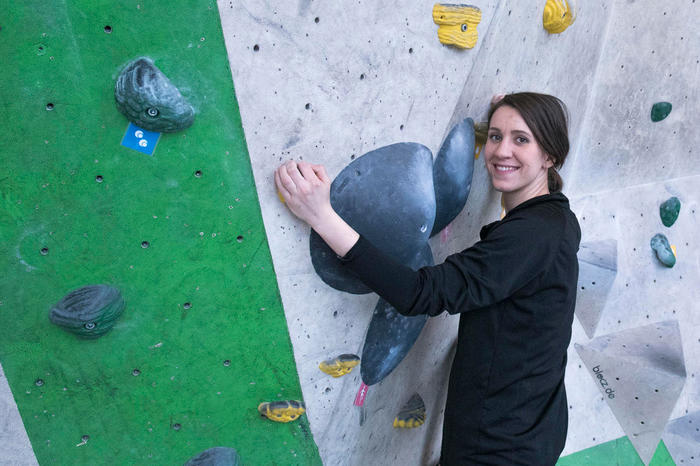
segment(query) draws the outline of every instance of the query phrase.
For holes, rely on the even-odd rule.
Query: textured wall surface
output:
[[[27,436],[10,406],[13,398],[3,389],[0,408],[0,464],[31,463],[31,449],[41,464],[180,464],[201,451],[214,446],[235,447],[246,464],[319,464],[320,460],[305,416],[293,424],[278,424],[261,418],[256,408],[260,402],[301,398],[301,391],[260,212],[215,2],[199,2],[195,5],[167,2],[41,2],[1,5],[0,55],[7,64],[0,89],[3,131],[16,136],[3,141],[0,198],[0,361],[20,412]],[[143,55],[150,56],[198,111],[193,126],[182,132],[162,135],[152,157],[120,145],[128,123],[114,105],[114,82],[124,63]],[[68,292],[82,285],[106,283],[119,287],[127,307],[113,329],[97,340],[81,340],[48,322],[49,309]]]
[[[300,439],[301,465],[317,461],[309,433],[325,465],[434,464],[439,455],[443,406],[457,319],[446,315],[431,319],[404,362],[380,384],[370,387],[363,410],[352,405],[361,381],[358,370],[335,380],[318,369],[319,362],[342,353],[359,353],[377,296],[349,295],[326,286],[314,272],[308,250],[308,228],[293,218],[275,194],[271,172],[285,159],[304,159],[325,164],[332,178],[362,153],[396,142],[420,142],[436,153],[450,128],[465,117],[484,120],[492,94],[520,90],[554,93],[569,105],[572,149],[564,170],[565,191],[579,217],[584,242],[609,241],[616,245],[615,270],[582,284],[580,314],[596,315],[588,334],[576,319],[566,374],[570,409],[568,440],[560,464],[644,464],[601,392],[601,386],[574,348],[574,343],[587,347],[596,337],[618,341],[620,334],[662,321],[677,320],[686,381],[670,413],[653,413],[670,424],[650,463],[659,466],[700,460],[695,432],[688,429],[700,410],[700,253],[697,241],[700,202],[700,135],[693,118],[700,107],[700,4],[693,0],[578,2],[577,20],[563,34],[550,35],[542,28],[543,1],[484,0],[476,5],[483,11],[475,48],[461,51],[438,43],[431,2],[357,0],[351,4],[301,1],[218,0],[224,47],[200,54],[214,42],[197,29],[197,14],[183,7],[181,28],[151,26],[163,21],[164,10],[145,5],[100,5],[89,10],[77,7],[48,11],[32,3],[0,28],[0,36],[12,33],[12,24],[30,24],[28,18],[43,10],[38,27],[25,29],[24,46],[1,51],[22,65],[25,54],[52,68],[55,74],[29,74],[21,67],[9,67],[0,102],[17,115],[18,124],[3,121],[3,127],[27,135],[28,145],[3,149],[3,161],[18,157],[25,177],[8,186],[33,186],[32,195],[73,182],[72,167],[89,177],[79,188],[85,194],[94,184],[92,161],[109,159],[114,135],[124,129],[98,131],[98,143],[70,159],[66,147],[80,147],[95,118],[109,126],[116,119],[111,98],[94,99],[95,116],[83,97],[102,94],[116,76],[118,65],[138,54],[151,54],[159,65],[175,57],[184,65],[163,68],[176,83],[187,82],[182,94],[203,99],[198,87],[208,66],[225,67],[227,53],[237,101],[206,93],[206,99],[195,102],[199,113],[187,140],[162,139],[155,157],[175,157],[168,174],[155,165],[144,168],[130,161],[128,167],[136,174],[126,196],[152,180],[185,195],[184,179],[172,174],[183,168],[189,175],[204,164],[192,164],[180,148],[211,164],[223,192],[210,187],[174,203],[173,211],[202,210],[197,233],[217,234],[217,198],[234,214],[242,209],[231,198],[250,205],[242,216],[261,215],[252,207],[259,201],[265,231],[246,222],[220,227],[234,238],[243,231],[243,253],[230,261],[247,265],[214,279],[216,291],[235,289],[243,279],[277,293],[267,274],[250,279],[250,261],[267,236],[289,336],[279,327],[270,341],[292,340],[294,362],[287,351],[280,358],[263,358],[260,367],[275,367],[286,376],[274,376],[268,387],[290,384],[296,370],[308,410],[308,431],[305,417],[280,442]],[[19,234],[46,217],[16,203],[24,196],[8,189],[7,178],[0,179],[3,194],[3,250],[10,259],[6,269],[14,277],[0,281],[0,319],[22,302],[45,312],[60,296],[65,277],[28,299],[22,290],[37,289],[26,277],[38,273],[26,252],[42,247]],[[431,243],[436,260],[472,244],[483,224],[498,219],[499,195],[491,190],[482,158],[476,161],[472,192],[463,213]],[[10,397],[1,396],[10,415],[0,424],[0,455],[22,464],[30,449]],[[237,135],[230,110],[239,105],[250,167],[223,157],[224,144],[202,149],[188,141]],[[33,384],[42,365],[26,363],[26,374],[11,360],[18,348],[32,348],[19,337],[11,348],[0,343],[0,357],[16,399]],[[394,416],[415,391],[426,401],[427,421],[421,428],[398,431],[391,426]],[[648,243],[653,235],[662,232],[676,248],[678,262],[671,270],[658,263]],[[279,435],[278,425],[247,423],[248,448],[266,449],[268,435]],[[615,380],[615,388],[633,399],[641,391],[656,393],[642,370],[629,380]],[[658,206],[672,195],[682,202],[679,220],[671,227],[662,226]],[[43,431],[31,427],[42,400],[17,400],[30,439]],[[65,111],[78,125],[49,123],[45,103],[55,100],[57,114]],[[670,101],[674,109],[664,121],[651,122],[650,111],[654,102]],[[110,267],[87,265],[87,273],[134,265],[117,250]],[[273,443],[275,449],[250,464],[268,464],[274,455],[288,455],[291,445]],[[72,201],[71,189],[59,187],[51,199],[62,209]],[[56,174],[51,188],[36,188],[49,167]],[[242,134],[228,155],[245,158]],[[81,265],[101,254],[84,245]],[[117,18],[132,32],[131,40],[118,36]],[[119,147],[118,162],[140,155]],[[201,253],[212,260],[222,254],[218,245]],[[92,69],[87,57],[98,57],[102,72]],[[271,327],[258,325],[252,335],[266,335]],[[202,409],[216,409],[216,401],[202,399]],[[280,304],[253,306],[280,313]],[[137,233],[148,233],[148,223],[137,223]],[[72,441],[77,433],[57,422]],[[101,29],[111,21],[114,30],[109,37]],[[145,294],[146,285],[134,286],[133,294]],[[205,2],[208,14],[216,14],[216,5]],[[225,183],[244,177],[236,189]],[[109,165],[110,180],[121,168]],[[204,272],[191,279],[209,281]],[[153,280],[145,271],[139,280]],[[218,363],[218,352],[212,348],[212,358]]]
[[[271,171],[285,159],[302,159],[325,164],[332,178],[357,155],[393,142],[421,142],[435,153],[451,126],[467,116],[483,121],[492,94],[529,89],[558,95],[569,105],[572,150],[564,170],[566,191],[581,222],[585,241],[614,238],[619,249],[617,274],[606,299],[595,336],[673,318],[680,322],[689,380],[671,417],[698,409],[698,392],[694,384],[694,360],[699,351],[694,303],[697,296],[698,262],[692,206],[700,198],[696,184],[676,178],[698,174],[697,131],[686,127],[692,124],[687,112],[698,107],[697,30],[690,26],[700,20],[700,8],[691,1],[673,1],[661,7],[651,2],[579,2],[576,22],[560,35],[549,35],[542,27],[543,2],[486,1],[476,5],[483,11],[476,48],[467,51],[441,46],[430,13],[433,3],[357,1],[352,7],[303,1],[280,5],[251,1],[219,1],[222,23],[257,186],[314,437],[326,464],[377,464],[377,458],[398,463],[428,462],[438,458],[442,403],[457,319],[443,316],[430,320],[408,357],[385,381],[369,389],[364,425],[352,401],[361,379],[357,373],[333,380],[318,370],[318,362],[343,352],[359,352],[376,297],[351,295],[334,290],[322,283],[310,265],[307,227],[294,219],[276,197]],[[625,436],[572,345],[567,377],[570,406],[570,429],[565,455]],[[482,161],[477,161],[468,205],[445,233],[431,241],[436,261],[475,242],[481,225],[499,218],[499,197],[491,189]],[[652,235],[662,231],[657,206],[673,194],[683,199],[682,218],[671,228],[679,256],[675,269],[660,268],[648,246]],[[414,390],[425,399],[429,417],[424,427],[410,431],[393,431],[390,421]],[[666,120],[653,124],[648,116],[653,102],[670,100],[675,108]],[[572,342],[585,344],[590,340],[576,320]],[[628,450],[639,460],[630,443],[616,442],[617,451]],[[667,453],[660,450],[652,462],[666,461]]]

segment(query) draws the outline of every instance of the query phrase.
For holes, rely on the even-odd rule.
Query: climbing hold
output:
[[[239,466],[241,462],[240,456],[234,448],[224,447],[212,447],[200,453],[186,462],[184,466]]]
[[[651,111],[651,119],[654,123],[662,120],[666,118],[670,113],[672,109],[672,104],[668,102],[658,102],[653,105]]]
[[[125,303],[118,289],[107,285],[88,285],[70,292],[50,310],[49,317],[51,322],[62,327],[66,330],[84,338],[98,338],[110,330],[124,310]]]
[[[117,107],[130,121],[142,128],[150,131],[163,132],[175,132],[189,127],[194,119],[194,109],[183,97],[178,90],[169,80],[153,63],[149,58],[142,57],[131,62],[126,66],[117,79],[115,87],[115,96]]]
[[[557,34],[562,32],[568,28],[576,20],[576,6],[573,0],[547,0],[543,13],[543,27],[551,34]]]
[[[665,235],[661,234],[656,234],[651,240],[650,244],[652,249],[654,250],[659,261],[665,266],[670,268],[674,266],[676,262],[676,257]]]
[[[426,410],[424,402],[418,393],[415,393],[403,407],[394,419],[393,426],[395,428],[411,428],[418,427],[423,424],[424,424],[426,415]]]
[[[433,156],[428,148],[418,143],[397,143],[373,150],[355,159],[339,173],[332,183],[330,191],[331,204],[338,214],[342,218],[376,247],[402,264],[411,266],[418,254],[427,243],[434,223],[436,207],[433,180]],[[316,272],[325,283],[338,290],[356,294],[371,293],[370,289],[349,271],[315,231],[311,230],[310,239],[310,250],[312,263]]]
[[[351,372],[353,368],[359,364],[360,360],[359,356],[352,354],[342,354],[334,358],[325,360],[319,364],[319,368],[325,373],[330,375],[335,378],[340,377]]]
[[[666,227],[670,227],[674,224],[678,217],[681,206],[680,200],[675,196],[670,198],[664,202],[660,206],[660,215],[662,222]]]
[[[441,43],[447,45],[453,45],[460,48],[473,48],[476,44],[478,37],[477,26],[481,19],[481,12],[479,8],[471,5],[457,4],[435,4],[432,11],[434,23],[438,25],[438,38]]]
[[[436,210],[435,219],[431,234],[433,236],[443,230],[463,209],[470,191],[474,162],[475,134],[474,122],[471,118],[467,118],[453,127],[443,143],[433,163],[433,180],[436,202]]]
[[[284,423],[296,420],[305,412],[305,406],[304,402],[293,400],[287,401],[263,402],[258,407],[258,411],[262,417],[265,417],[276,422],[284,422]]]

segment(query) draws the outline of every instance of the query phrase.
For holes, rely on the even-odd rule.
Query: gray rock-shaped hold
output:
[[[432,154],[425,146],[414,143],[397,143],[371,151],[353,161],[336,177],[331,186],[331,204],[340,217],[378,248],[399,262],[408,265],[427,243],[435,218],[435,194],[433,186]],[[369,293],[369,289],[356,277],[345,270],[335,254],[313,230],[310,237],[310,248],[312,263],[317,273],[325,283],[336,289],[356,294]]]
[[[206,450],[186,462],[184,466],[238,466],[241,464],[239,455],[234,448],[224,447],[214,447]]]
[[[475,134],[474,125],[472,118],[468,118],[453,127],[436,156],[433,167],[433,176],[436,201],[436,214],[431,236],[437,234],[449,224],[463,209],[470,191],[474,164]]]
[[[414,316],[408,317],[398,313],[388,302],[380,298],[375,308],[367,330],[363,346],[361,362],[361,376],[364,383],[369,386],[378,383],[393,371],[409,352],[422,330],[428,319],[427,315]],[[433,264],[432,251],[427,243],[418,255],[407,265],[414,269]]]
[[[184,98],[178,89],[170,81],[153,63],[149,58],[141,57],[127,64],[117,79],[114,92],[117,108],[132,122],[138,126],[150,131],[163,132],[175,132],[187,128],[194,122],[194,109]]]
[[[652,457],[673,409],[685,383],[686,373],[678,321],[666,321],[595,338],[586,345],[575,344],[575,348],[588,369],[596,385],[642,460],[647,465]]]
[[[84,338],[97,338],[105,334],[111,329],[125,308],[125,303],[119,290],[110,286],[102,284],[98,285],[90,285],[74,290],[69,293],[50,310],[49,317],[50,321],[70,332]]]
[[[607,298],[617,274],[617,241],[613,239],[581,243],[578,254],[579,270],[578,286],[575,313],[589,338],[593,338],[607,300]]]

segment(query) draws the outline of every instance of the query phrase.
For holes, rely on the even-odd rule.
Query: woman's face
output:
[[[494,188],[516,202],[511,202],[511,208],[520,203],[533,197],[549,193],[547,179],[548,168],[552,166],[552,162],[536,141],[531,131],[517,110],[509,106],[505,105],[496,110],[491,118],[485,150],[485,160]]]

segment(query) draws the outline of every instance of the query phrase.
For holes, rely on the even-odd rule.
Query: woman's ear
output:
[[[543,167],[548,169],[553,167],[554,165],[554,163],[551,157],[547,154],[545,154],[545,160],[543,164]]]

